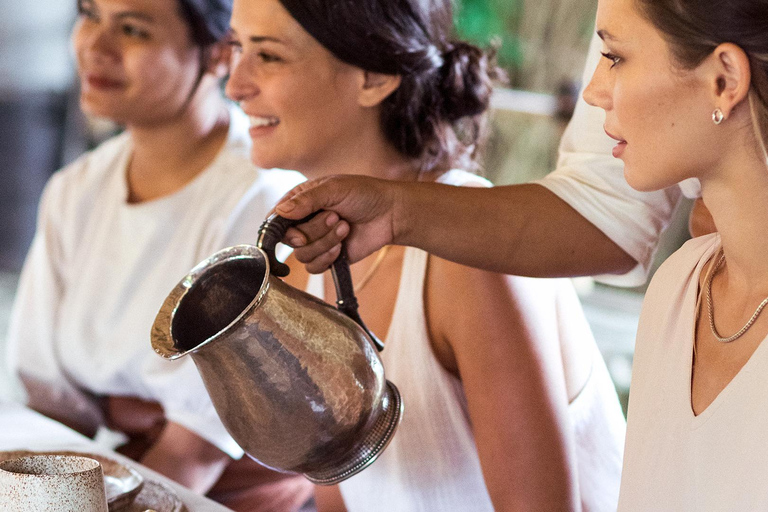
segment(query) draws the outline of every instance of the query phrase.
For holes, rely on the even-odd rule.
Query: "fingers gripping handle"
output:
[[[348,261],[343,250],[334,262],[331,269],[337,296],[337,308],[354,321],[364,330],[379,351],[383,350],[384,345],[365,325],[358,312],[358,304],[355,294]],[[260,228],[257,246],[267,254],[272,275],[283,278],[289,274],[291,268],[276,259],[275,250],[276,246],[284,237],[289,228],[309,221],[320,212],[315,212],[299,220],[292,220],[273,214],[263,222]]]
[[[290,268],[283,263],[277,260],[275,253],[277,244],[281,242],[289,228],[307,222],[320,212],[315,212],[299,220],[295,220],[287,219],[276,214],[269,216],[260,226],[257,246],[265,252],[268,256],[271,273],[278,277],[285,277],[290,273]]]

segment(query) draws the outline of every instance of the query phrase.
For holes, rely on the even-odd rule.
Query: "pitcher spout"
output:
[[[249,312],[258,307],[269,287],[269,261],[262,249],[249,245],[238,245],[219,252],[197,265],[177,285],[167,297],[158,313],[152,328],[151,341],[154,351],[164,359],[174,360],[195,352],[215,342],[242,320]]]

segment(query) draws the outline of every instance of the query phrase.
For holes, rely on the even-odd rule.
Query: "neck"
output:
[[[324,154],[303,166],[298,170],[310,179],[339,174],[368,176],[383,179],[408,181],[431,180],[440,174],[433,171],[427,174],[420,172],[418,162],[403,155],[387,140],[379,128],[378,121],[368,123],[369,129],[360,129],[350,130],[351,134],[347,134],[346,139],[340,143],[329,144],[327,150]]]
[[[749,148],[738,156],[729,159],[729,164],[723,167],[716,173],[709,173],[714,177],[701,179],[703,200],[711,213],[721,237],[726,260],[728,280],[742,289],[768,293],[768,282],[764,279],[768,272],[768,221],[768,168],[764,159],[754,152],[754,148]]]
[[[228,112],[225,101],[216,90],[204,89],[202,83],[200,89],[181,113],[162,122],[149,125],[131,124],[127,126],[133,140],[133,151],[127,177],[130,202],[139,202],[153,199],[170,194],[182,188],[210,164],[226,140],[229,122]]]

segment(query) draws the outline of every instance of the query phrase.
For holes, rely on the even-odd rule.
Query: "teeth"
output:
[[[261,127],[274,126],[280,123],[278,118],[272,117],[263,117],[249,116],[250,122],[251,127]]]

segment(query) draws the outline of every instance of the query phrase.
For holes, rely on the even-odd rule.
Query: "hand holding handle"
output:
[[[299,220],[293,220],[287,219],[276,214],[269,216],[261,225],[259,231],[259,237],[256,245],[267,254],[272,275],[279,277],[286,277],[290,272],[290,268],[286,265],[277,259],[275,253],[276,245],[281,242],[289,228],[307,222],[316,216],[320,211],[311,214]]]
[[[358,312],[358,303],[354,291],[349,264],[343,249],[341,253],[334,262],[331,268],[337,295],[337,308],[354,321],[364,330],[379,351],[384,350],[384,345],[365,325]],[[292,220],[273,214],[263,222],[260,228],[257,246],[267,254],[272,275],[279,277],[286,277],[289,273],[291,268],[276,259],[275,252],[276,246],[284,237],[289,228],[309,221],[320,212],[315,212],[299,220]]]

